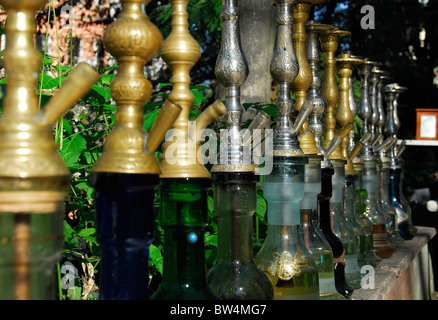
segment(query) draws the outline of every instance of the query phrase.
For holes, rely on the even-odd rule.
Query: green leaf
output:
[[[149,132],[156,119],[160,110],[161,109],[157,109],[145,114],[144,119],[144,129]]]
[[[64,241],[68,246],[73,247],[78,247],[78,241],[77,239],[75,230],[69,225],[67,221],[64,220]]]
[[[88,229],[83,229],[78,232],[77,235],[80,236],[85,237],[90,236],[96,233],[96,229],[94,228],[86,228]]]
[[[257,201],[256,214],[259,219],[265,224],[267,224],[267,222],[265,218],[265,216],[267,205],[266,201],[261,195],[257,194]]]
[[[67,296],[68,296],[70,300],[79,300],[81,299],[82,291],[82,287],[80,286],[74,285],[76,286],[70,287],[68,288],[67,292]]]
[[[63,118],[62,119],[63,123],[63,127],[66,132],[70,135],[73,133],[72,127],[70,123],[67,119]]]
[[[201,107],[201,105],[204,99],[204,95],[203,93],[196,90],[191,90],[191,91],[194,96],[194,100],[193,102],[196,106]]]
[[[109,86],[114,78],[115,78],[115,75],[113,74],[105,74],[107,75],[102,75],[100,79],[100,80],[103,85],[107,85]]]
[[[156,267],[158,271],[162,274],[163,270],[163,256],[161,250],[153,244],[152,243],[149,247],[149,251],[150,261]]]
[[[81,155],[82,151],[86,150],[87,146],[86,141],[83,136],[77,134],[63,140],[63,149],[59,152],[67,166],[71,166],[77,163]]]
[[[110,88],[108,87],[102,87],[95,84],[95,85],[92,86],[92,91],[93,91],[105,99],[105,101],[109,101],[111,99],[111,95]]]
[[[207,200],[208,206],[208,211],[210,212],[214,212],[214,198],[212,196],[208,196]]]

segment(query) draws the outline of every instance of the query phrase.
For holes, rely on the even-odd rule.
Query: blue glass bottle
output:
[[[392,204],[395,209],[397,214],[396,218],[397,222],[398,231],[401,237],[405,240],[409,240],[413,238],[413,234],[411,232],[409,228],[409,221],[408,210],[402,202],[400,193],[401,185],[401,169],[391,169],[390,172],[389,195],[389,198]]]
[[[148,174],[102,173],[92,173],[92,184],[95,188],[96,220],[97,239],[102,250],[100,268],[100,299],[109,300],[139,300],[148,298],[148,266],[149,246],[152,240],[154,220],[154,205],[155,187],[158,183],[158,175]]]

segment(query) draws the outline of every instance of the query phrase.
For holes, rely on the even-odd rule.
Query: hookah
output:
[[[389,150],[390,173],[389,192],[389,198],[396,212],[396,221],[398,232],[404,240],[409,240],[413,238],[413,234],[410,229],[409,224],[409,215],[407,206],[401,200],[402,191],[401,180],[402,171],[399,159],[402,153],[403,147],[401,146],[397,149],[396,143]],[[408,89],[396,83],[386,85],[383,89],[383,91],[387,105],[387,117],[384,129],[384,132],[388,138],[392,138],[397,141],[398,122],[397,111],[397,99],[400,94]]]
[[[325,2],[325,0],[301,0],[294,3],[293,8],[293,23],[292,27],[293,37],[292,35],[293,44],[299,67],[298,74],[293,82],[293,86],[296,98],[294,110],[292,113],[293,120],[300,110],[307,96],[307,91],[311,85],[312,81],[312,74],[306,54],[306,48],[308,36],[306,32],[306,24],[309,18],[309,14],[312,6]],[[303,133],[298,136],[301,148],[306,155],[313,154],[317,154],[319,151],[313,142],[314,140],[313,133],[309,129],[307,120],[302,126]]]
[[[321,164],[321,193],[317,195],[318,202],[319,222],[319,226],[324,236],[330,245],[334,256],[335,278],[336,290],[346,298],[350,298],[354,290],[346,281],[345,247],[339,238],[332,230],[333,221],[331,213],[331,201],[333,188],[332,179],[334,172],[332,161],[332,154],[336,154],[335,158],[342,156],[339,146],[344,139],[354,127],[351,123],[346,123],[337,136],[335,133],[335,127],[330,119],[334,120],[334,106],[339,102],[339,89],[336,84],[335,70],[336,62],[334,55],[337,49],[340,37],[349,35],[349,31],[343,31],[336,28],[331,28],[327,30],[321,31],[319,39],[324,53],[324,79],[321,91],[321,96],[327,104],[327,108],[325,114],[325,119],[330,128],[324,132],[324,124],[316,117],[316,121],[309,120],[310,128],[314,134],[317,146],[324,158]],[[323,144],[321,144],[321,137],[324,133],[325,139]],[[321,117],[324,110],[318,115]],[[331,140],[327,137],[332,136]]]
[[[320,47],[319,49],[319,35],[324,32],[336,29],[336,27],[329,25],[317,24],[310,20],[306,25],[308,35],[306,47],[308,63],[312,72],[312,81],[306,97],[305,104],[309,104],[313,106],[312,111],[308,119],[308,127],[310,130],[312,139],[306,140],[302,140],[300,144],[309,161],[305,166],[304,189],[304,197],[300,205],[303,224],[303,239],[306,247],[314,258],[318,269],[318,273],[320,293],[320,300],[345,300],[345,297],[336,290],[334,270],[335,266],[332,248],[319,227],[318,196],[321,192],[321,162],[323,159],[323,154],[327,155],[326,151],[322,147],[321,137],[324,130],[323,124],[320,119],[327,107],[327,102],[323,99],[319,93],[321,85],[321,79],[319,75]],[[318,150],[316,154],[311,153],[314,149]],[[337,143],[340,143],[341,139],[336,139]]]
[[[204,239],[204,232],[207,221],[207,193],[211,185],[211,178],[210,174],[203,164],[204,160],[200,143],[204,130],[210,122],[227,113],[226,107],[218,100],[204,110],[194,123],[189,121],[189,113],[194,97],[190,90],[190,70],[199,58],[201,53],[199,45],[188,32],[188,19],[187,8],[188,0],[169,0],[172,10],[172,29],[170,34],[163,44],[161,50],[161,56],[172,72],[173,89],[167,98],[182,107],[182,111],[174,123],[171,132],[166,135],[161,158],[162,170],[160,177],[160,205],[159,220],[164,232],[163,257],[163,272],[161,284],[157,291],[151,298],[156,300],[169,299],[181,300],[192,299],[202,300],[207,299],[219,299],[208,287],[206,277]]]
[[[276,102],[278,115],[273,135],[273,165],[272,172],[264,177],[263,188],[263,193],[268,205],[268,226],[267,235],[262,247],[255,257],[255,262],[266,274],[271,280],[274,290],[274,299],[300,300],[304,299],[319,300],[318,270],[314,259],[305,246],[301,234],[302,230],[300,212],[300,203],[304,196],[304,169],[307,159],[300,147],[297,134],[311,111],[311,106],[303,106],[298,114],[295,124],[292,123],[291,116],[293,104],[291,97],[291,86],[298,72],[298,62],[292,44],[292,6],[295,0],[274,0],[277,8],[277,32],[274,50],[270,68],[271,74],[279,86],[279,95]]]
[[[395,249],[388,242],[388,237],[387,226],[390,222],[389,217],[378,205],[377,200],[376,190],[378,190],[377,179],[377,161],[373,150],[369,141],[364,144],[361,153],[361,161],[363,161],[362,178],[362,187],[367,191],[368,197],[364,202],[365,206],[364,214],[372,224],[373,244],[374,253],[380,258],[387,258],[391,257]],[[361,80],[361,98],[359,103],[358,114],[363,122],[361,132],[362,137],[372,133],[369,128],[370,124],[370,120],[373,111],[371,106],[368,92],[369,88],[369,79],[373,67],[376,63],[369,60],[365,59],[358,69]]]
[[[397,213],[389,198],[390,159],[387,155],[387,151],[397,142],[397,139],[393,137],[388,137],[379,146],[383,146],[380,151],[376,150],[380,147],[375,148],[378,161],[377,167],[378,171],[378,203],[381,208],[386,211],[390,218],[390,222],[391,226],[388,231],[390,235],[389,242],[392,246],[396,248],[403,244],[404,241],[401,237],[398,231],[398,227],[396,217]],[[378,121],[376,125],[376,132],[380,137],[384,138],[384,128],[386,120],[386,117],[383,105],[383,99],[382,90],[385,82],[391,78],[388,72],[373,66],[372,73],[378,78],[377,83],[376,103],[378,112]]]
[[[143,128],[143,107],[150,97],[152,90],[151,83],[144,77],[143,66],[158,53],[162,40],[160,32],[143,12],[140,5],[145,1],[137,0],[122,0],[123,9],[117,21],[108,26],[103,37],[104,46],[119,62],[119,71],[111,84],[111,93],[117,105],[117,111],[115,117],[115,127],[106,139],[102,154],[93,168],[91,182],[95,189],[97,228],[97,236],[102,249],[100,280],[100,299],[148,299],[148,270],[149,246],[152,240],[154,221],[154,202],[155,190],[161,170],[154,153],[167,131],[180,113],[181,108],[169,100],[164,103],[149,134]],[[128,45],[121,45],[118,39],[123,39]]]
[[[3,57],[8,81],[0,125],[0,236],[1,240],[0,275],[1,290],[0,299],[11,300],[40,300],[55,299],[55,266],[63,251],[63,233],[64,199],[68,192],[70,172],[59,155],[57,145],[53,138],[52,125],[60,117],[84,95],[98,79],[97,73],[87,64],[78,64],[62,87],[42,110],[38,110],[38,101],[35,90],[41,65],[41,55],[34,46],[35,24],[35,12],[44,6],[46,1],[27,0],[19,1],[4,0],[0,3],[7,13],[6,32],[7,44]]]
[[[354,220],[349,220],[345,213],[346,209],[351,209],[355,205],[350,205],[346,208],[346,204],[345,194],[347,190],[345,189],[346,182],[350,182],[346,175],[346,168],[348,155],[348,149],[349,137],[345,136],[342,140],[340,157],[331,156],[330,159],[333,165],[334,173],[332,180],[333,193],[330,202],[333,232],[339,237],[343,244],[345,249],[345,258],[346,266],[345,271],[347,283],[355,289],[360,288],[360,283],[361,277],[358,262],[357,248],[364,236],[364,231],[356,224],[356,229],[362,232],[356,235],[351,225]],[[349,78],[353,71],[354,65],[361,63],[361,59],[356,58],[347,53],[340,54],[336,60],[337,64],[337,73],[339,77],[339,101],[335,116],[338,126],[342,127],[353,122],[353,115],[349,105]],[[347,169],[353,169],[350,165]],[[350,196],[349,200],[354,200]],[[356,237],[359,237],[359,242]]]
[[[214,188],[214,204],[215,210],[218,214],[218,259],[216,265],[207,273],[207,281],[211,290],[219,297],[226,300],[261,300],[273,298],[273,288],[270,280],[264,272],[260,270],[254,262],[252,241],[253,227],[253,217],[257,204],[257,190],[256,185],[259,179],[255,174],[254,164],[248,159],[251,155],[249,150],[243,150],[250,147],[251,139],[243,144],[240,128],[243,108],[240,101],[240,88],[248,76],[248,69],[247,62],[241,47],[240,38],[238,0],[223,0],[221,13],[222,25],[222,36],[221,47],[216,64],[216,76],[225,88],[227,114],[228,136],[226,140],[226,158],[214,165],[211,171]],[[263,128],[271,120],[268,115],[261,111],[250,124],[249,134],[254,130]]]
[[[335,134],[336,125],[335,112],[335,107],[339,100],[339,89],[336,83],[336,61],[335,54],[338,48],[339,42],[342,37],[350,36],[351,32],[337,28],[334,30],[330,30],[320,35],[321,50],[322,48],[324,59],[324,77],[320,93],[323,98],[327,101],[327,109],[324,115],[324,121],[325,131],[323,145],[326,151]],[[341,148],[338,146],[332,154],[332,158],[342,159]]]

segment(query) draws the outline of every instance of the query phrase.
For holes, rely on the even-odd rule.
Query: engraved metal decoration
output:
[[[78,65],[57,93],[40,112],[38,105],[38,100],[35,91],[41,65],[41,55],[34,45],[35,27],[35,12],[47,2],[43,0],[24,0],[20,1],[6,0],[0,3],[7,12],[6,31],[7,44],[3,57],[8,82],[0,125],[0,215],[14,214],[14,227],[12,239],[1,236],[5,240],[10,241],[14,244],[13,255],[14,281],[13,299],[32,299],[32,292],[45,290],[32,290],[30,273],[40,276],[34,267],[44,258],[54,264],[56,260],[48,260],[60,257],[62,246],[62,238],[58,231],[62,229],[62,220],[57,218],[62,215],[64,198],[68,192],[70,172],[58,154],[58,148],[53,138],[52,124],[61,116],[81,97],[88,92],[92,85],[98,78],[97,73],[89,66],[85,64]],[[51,229],[50,246],[44,257],[38,256],[38,245],[34,236],[40,232],[45,233],[32,225],[32,215],[54,215],[53,221],[60,222]],[[50,289],[50,283],[43,284]],[[50,275],[50,269],[45,273]]]
[[[152,91],[152,86],[150,82],[144,75],[144,65],[158,53],[162,40],[161,34],[157,28],[142,11],[141,3],[150,1],[130,0],[122,1],[123,9],[117,21],[109,25],[104,34],[103,39],[106,50],[112,54],[119,62],[119,71],[111,84],[111,93],[117,105],[117,110],[115,118],[115,127],[105,141],[103,152],[93,168],[93,172],[105,172],[151,174],[158,174],[162,171],[153,153],[163,139],[165,134],[175,120],[181,110],[180,107],[169,101],[164,104],[149,134],[143,129],[143,106],[150,98]]]
[[[215,72],[217,78],[225,88],[225,94],[227,114],[226,113],[227,133],[224,153],[226,159],[222,159],[222,153],[221,151],[220,161],[213,166],[212,172],[250,172],[254,171],[254,165],[251,160],[250,148],[251,134],[254,129],[259,129],[263,127],[270,121],[270,117],[262,111],[256,117],[252,122],[248,131],[250,139],[242,136],[241,126],[242,112],[243,108],[240,99],[240,87],[245,81],[249,72],[247,62],[241,46],[240,36],[238,0],[223,0],[221,14],[222,25],[221,46],[216,63]]]
[[[172,10],[172,29],[170,34],[167,39],[163,42],[161,50],[161,56],[167,64],[172,72],[172,76],[171,81],[174,87],[168,97],[169,100],[181,106],[182,110],[177,119],[174,123],[171,137],[164,142],[163,147],[163,153],[161,158],[162,170],[161,178],[186,178],[191,177],[210,178],[210,174],[197,155],[200,147],[200,141],[203,129],[211,122],[220,116],[225,115],[227,110],[223,103],[218,100],[211,105],[205,110],[201,114],[191,126],[189,120],[190,110],[194,97],[190,90],[190,70],[199,59],[201,54],[199,45],[196,41],[190,34],[188,30],[188,17],[187,8],[188,0],[169,0]]]
[[[298,73],[298,61],[292,43],[292,25],[293,19],[292,10],[292,6],[295,0],[275,0],[275,4],[277,8],[277,31],[273,56],[271,61],[270,70],[272,76],[279,86],[279,92],[276,102],[278,113],[276,128],[274,129],[273,144],[273,156],[305,156],[299,145],[297,133],[301,128],[304,122],[311,111],[311,109],[302,108],[299,113],[296,120],[295,125],[292,123],[291,114],[294,104],[290,96],[292,83],[295,79]]]

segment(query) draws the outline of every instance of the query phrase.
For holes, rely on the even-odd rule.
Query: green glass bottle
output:
[[[218,214],[218,257],[216,265],[208,271],[207,281],[212,291],[222,299],[229,300],[263,300],[273,298],[273,288],[269,278],[257,266],[254,261],[252,233],[253,235],[253,217],[257,203],[256,183],[260,180],[251,172],[213,172],[212,176],[214,185],[214,204],[215,210]]]
[[[211,184],[211,180],[204,178],[161,178],[160,183],[161,190],[160,223],[164,231],[163,274],[162,283],[152,298],[156,300],[202,300],[219,299],[208,287],[206,280],[204,237],[204,231],[207,220],[207,192]]]
[[[267,235],[262,247],[255,257],[255,262],[268,276],[273,284],[275,300],[319,300],[319,285],[318,270],[314,259],[307,249],[302,238],[302,229],[300,213],[300,203],[304,196],[304,167],[308,157],[288,157],[274,156],[272,173],[264,177],[263,188],[263,193],[267,202],[268,226]]]
[[[356,219],[356,191],[355,185],[356,179],[355,175],[345,175],[345,216],[350,227],[353,230],[356,241],[357,260],[360,267],[367,264],[367,259],[368,249],[366,245],[366,234],[364,229]]]
[[[374,251],[373,244],[373,224],[365,215],[366,206],[365,201],[368,197],[367,190],[363,188],[362,183],[362,175],[364,166],[363,163],[355,163],[354,168],[357,173],[355,177],[355,212],[354,212],[356,221],[361,225],[365,233],[365,241],[364,245],[366,249],[366,264],[375,266],[383,260],[377,256]],[[357,260],[359,264],[362,265],[362,261]]]

